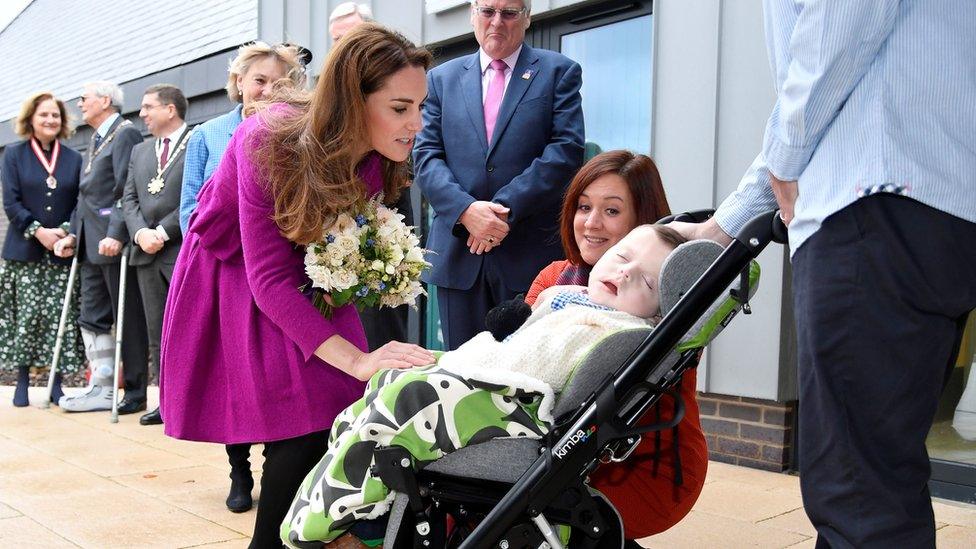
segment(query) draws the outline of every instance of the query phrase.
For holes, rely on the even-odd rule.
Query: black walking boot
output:
[[[229,493],[225,503],[229,510],[236,513],[241,513],[250,510],[253,506],[253,501],[251,493],[254,483],[250,470],[246,470],[246,472],[240,474],[236,471],[232,471],[230,475],[231,479],[231,485]]]
[[[254,484],[249,461],[251,444],[234,444],[225,446],[231,468],[230,476],[231,480],[231,487],[225,504],[229,510],[236,513],[246,512],[254,506],[251,494]]]
[[[50,402],[57,405],[60,399],[64,394],[62,390],[62,375],[60,372],[56,372],[54,377],[51,392]]]
[[[13,405],[16,407],[25,407],[29,405],[28,393],[29,381],[29,367],[21,366],[18,370],[17,382],[13,399]]]

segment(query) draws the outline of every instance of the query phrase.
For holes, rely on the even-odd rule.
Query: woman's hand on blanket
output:
[[[382,369],[406,369],[415,366],[434,364],[436,360],[435,356],[429,351],[416,345],[398,342],[390,342],[371,353],[364,352],[355,345],[338,334],[334,334],[319,345],[314,354],[323,361],[362,381],[368,380],[373,374]]]
[[[436,362],[434,355],[428,350],[413,344],[392,341],[370,353],[363,353],[353,362],[350,374],[360,380],[367,380],[378,371],[384,369],[407,369],[417,366],[423,366],[432,364]]]

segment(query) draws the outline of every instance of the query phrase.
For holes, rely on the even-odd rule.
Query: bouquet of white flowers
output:
[[[312,292],[314,304],[327,316],[331,316],[332,306],[338,307],[353,301],[360,308],[384,306],[391,307],[407,304],[416,307],[416,297],[426,294],[419,280],[422,271],[430,265],[424,258],[425,251],[419,245],[419,239],[403,221],[404,216],[382,204],[378,196],[366,202],[360,212],[339,214],[335,222],[324,230],[323,239],[306,246],[305,269],[311,283],[305,290]],[[324,297],[331,296],[331,306]]]

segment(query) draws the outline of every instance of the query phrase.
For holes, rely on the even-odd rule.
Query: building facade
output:
[[[652,155],[659,167],[673,211],[713,208],[733,190],[761,147],[764,125],[776,98],[763,39],[762,2],[755,0],[534,0],[527,40],[531,46],[560,51],[582,64],[586,142],[601,149],[626,148]],[[120,82],[126,94],[125,116],[134,118],[143,89],[152,83],[169,82],[182,87],[191,101],[188,123],[197,123],[228,110],[231,105],[223,94],[227,65],[237,44],[255,39],[301,43],[313,51],[312,73],[315,77],[329,48],[327,16],[339,0],[225,0],[210,2],[170,1],[161,17],[157,4],[126,0],[110,2],[116,8],[107,14],[99,0],[36,0],[0,34],[1,51],[26,51],[30,36],[42,29],[51,13],[61,18],[59,28],[70,29],[35,47],[46,67],[31,66],[17,56],[4,55],[2,73],[20,76],[0,85],[0,120],[10,120],[24,96],[37,89],[49,89],[74,103],[83,82],[100,78]],[[737,320],[709,348],[699,368],[700,401],[712,459],[779,471],[792,467],[797,403],[795,352],[788,255],[784,247],[773,245],[760,255],[763,277],[750,314]],[[359,0],[371,7],[376,19],[432,49],[438,63],[477,50],[469,20],[469,0]],[[936,492],[960,499],[976,500],[976,443],[938,434],[958,402],[972,359],[972,347],[965,345],[957,373],[949,383],[931,444]],[[411,319],[411,338],[436,343],[435,325],[421,313]],[[82,126],[70,145],[81,149],[92,131]],[[16,140],[8,123],[0,128],[0,147]]]

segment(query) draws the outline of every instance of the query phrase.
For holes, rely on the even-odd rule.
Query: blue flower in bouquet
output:
[[[367,217],[362,214],[358,214],[354,218],[358,227],[362,227],[367,224]]]
[[[375,246],[376,241],[374,239],[370,238],[369,237],[366,241],[366,246],[371,247]]]
[[[355,296],[361,297],[365,297],[369,292],[369,290],[365,285],[355,292]]]
[[[326,237],[326,242],[330,244],[334,242],[335,240],[335,236],[331,234],[328,234]]]

